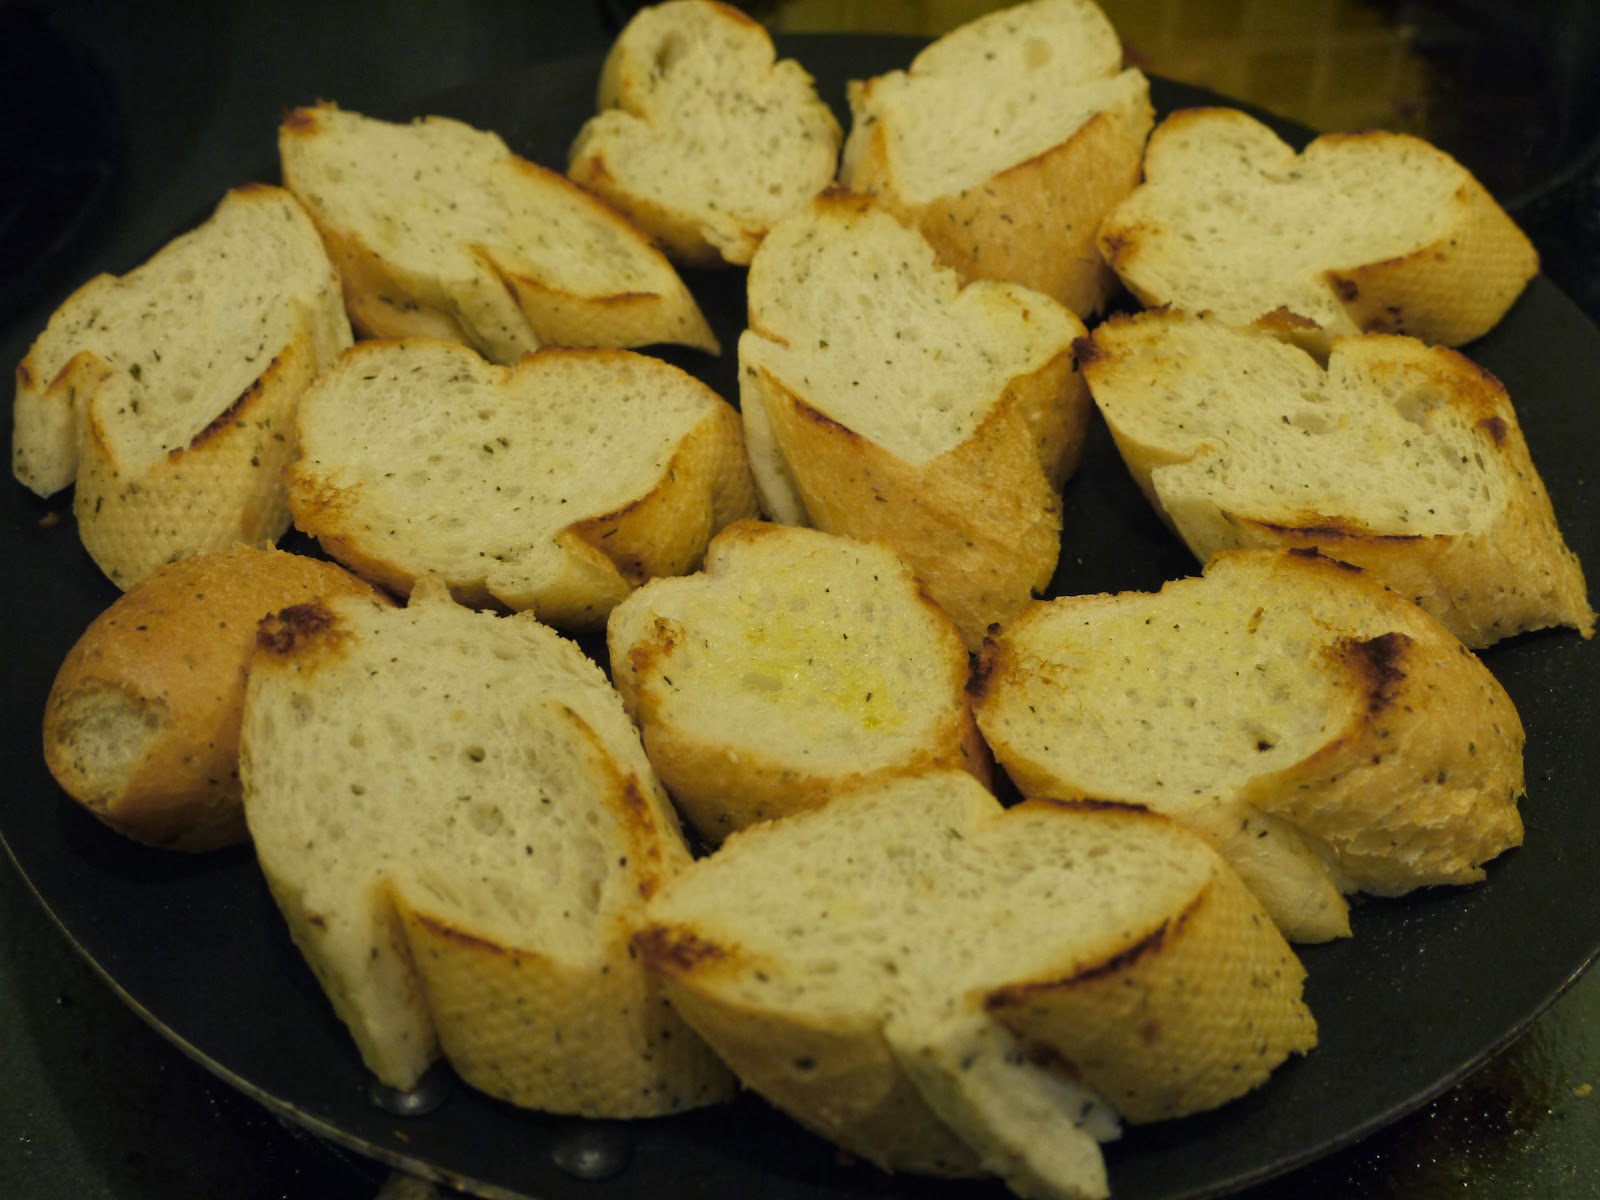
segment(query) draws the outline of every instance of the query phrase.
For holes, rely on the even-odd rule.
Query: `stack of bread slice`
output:
[[[763,509],[771,518],[889,544],[901,555],[975,648],[988,625],[1009,615],[1050,580],[1060,551],[1060,485],[1080,458],[1090,405],[1072,353],[1083,324],[1056,300],[1018,285],[993,281],[966,282],[939,262],[925,237],[859,196],[831,192],[772,230],[753,260],[748,277],[749,326],[739,342],[740,398],[749,455]]]
[[[977,719],[998,761],[1025,794],[1117,801],[1162,811],[1205,835],[1244,877],[1290,938],[1314,942],[1350,932],[1342,892],[1397,895],[1417,888],[1480,881],[1484,863],[1522,841],[1523,731],[1513,704],[1491,672],[1440,623],[1364,571],[1308,551],[1234,551],[1213,557],[1203,576],[1170,582],[1160,592],[1061,597],[1032,604],[989,641],[973,690]]]
[[[1302,967],[1249,892],[1201,839],[1155,814],[1124,806],[1032,801],[1007,810],[964,771],[903,775],[835,797],[826,807],[745,830],[668,883],[652,901],[637,945],[680,1011],[749,1086],[827,1137],[885,1168],[943,1174],[991,1170],[1024,1196],[1100,1197],[1108,1191],[1096,1140],[1115,1135],[1114,1111],[1139,1122],[1215,1107],[1261,1083],[1288,1055],[1311,1048],[1316,1027],[1301,998]]]
[[[494,361],[509,363],[543,344],[626,347],[675,342],[714,352],[718,344],[695,299],[665,257],[634,224],[560,174],[514,155],[498,135],[443,116],[393,124],[324,103],[291,111],[280,128],[279,151],[284,181],[314,219],[340,272],[351,320],[364,337],[427,335],[460,340]]]

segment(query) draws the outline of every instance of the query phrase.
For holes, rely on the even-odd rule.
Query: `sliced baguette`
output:
[[[649,903],[649,925],[635,938],[646,963],[664,978],[673,1003],[749,1085],[814,1130],[886,1169],[949,1174],[991,1169],[1027,1196],[1105,1196],[1107,1184],[1094,1140],[1116,1132],[1108,1105],[1130,1121],[1155,1120],[1210,1108],[1257,1086],[1289,1055],[1312,1047],[1315,1026],[1301,999],[1303,969],[1248,891],[1202,840],[1159,816],[1134,808],[1033,800],[1007,810],[965,772],[946,771],[902,777],[839,796],[822,808],[742,831],[666,885]]]
[[[439,1050],[470,1085],[521,1106],[589,1116],[653,1116],[725,1098],[727,1073],[680,1022],[630,952],[629,936],[641,923],[644,900],[689,861],[688,851],[634,731],[602,673],[577,647],[527,616],[498,617],[457,607],[441,586],[429,581],[403,610],[346,600],[296,606],[263,622],[247,690],[240,750],[246,815],[261,867],[294,937],[375,1076],[393,1088],[411,1088]]]
[[[246,674],[260,619],[279,609],[337,594],[375,595],[370,587],[335,564],[281,551],[240,545],[229,550],[193,555],[157,569],[128,590],[91,623],[63,660],[46,703],[42,737],[47,765],[64,790],[108,826],[137,841],[164,848],[200,852],[246,839],[238,772],[238,741]]]
[[[1122,45],[1109,20],[1093,0],[1032,0],[984,15],[944,35],[919,53],[907,69],[850,84],[851,127],[840,171],[841,184],[865,194],[922,230],[945,263],[968,278],[1010,279],[1049,294],[1085,318],[1101,309],[1118,283],[1096,246],[1100,222],[1139,182],[1143,147],[1154,123],[1148,81],[1137,69],[1123,69]]]
[[[125,276],[100,275],[80,287],[59,307],[18,368],[12,467],[19,480],[42,496],[76,483],[73,507],[83,544],[107,576],[124,590],[162,564],[190,554],[275,541],[289,525],[282,469],[290,454],[293,417],[303,390],[352,340],[336,276],[310,221],[289,192],[265,185],[248,185],[229,191],[206,222],[179,237]]]
[[[1506,391],[1496,379],[1456,352],[1390,334],[1353,337],[1335,342],[1325,371],[1307,354],[1259,330],[1234,329],[1215,319],[1168,312],[1104,321],[1080,353],[1093,397],[1139,485],[1202,563],[1223,548],[1259,546],[1318,547],[1334,557],[1363,566],[1434,614],[1469,645],[1482,646],[1531,628],[1568,624],[1590,637],[1595,626],[1581,566],[1564,542]]]
[[[1480,881],[1484,863],[1522,841],[1523,729],[1510,698],[1480,661],[1432,617],[1361,570],[1308,551],[1236,551],[1216,556],[1200,577],[1170,582],[1160,592],[1061,598],[1029,606],[987,644],[973,691],[976,717],[1001,766],[1024,793],[1097,798],[1147,805],[1201,831],[1229,859],[1292,940],[1317,941],[1349,932],[1341,891],[1394,896],[1416,888]]]
[[[1485,188],[1448,154],[1410,135],[1379,131],[1322,135],[1298,154],[1266,126],[1236,109],[1204,108],[1174,112],[1153,131],[1146,151],[1143,183],[1107,216],[1098,234],[1102,253],[1129,289],[1146,305],[1208,310],[1237,325],[1263,323],[1321,350],[1335,337],[1360,332],[1398,332],[1438,344],[1461,345],[1492,329],[1539,269],[1536,249]]]
[[[382,121],[325,104],[291,110],[280,127],[279,149],[283,178],[317,223],[340,274],[351,319],[359,333],[371,337],[426,335],[461,340],[492,360],[508,363],[543,344],[625,347],[676,342],[715,353],[718,343],[692,295],[671,266],[635,225],[559,174],[520,158],[495,134],[437,115],[402,124]]]
[[[763,508],[774,519],[888,544],[904,558],[975,649],[989,624],[1010,614],[1050,580],[1060,549],[1060,484],[1077,465],[1091,405],[1072,351],[1083,324],[1057,301],[1016,284],[987,281],[963,285],[954,271],[938,265],[927,240],[863,198],[832,191],[774,229],[752,261],[748,282],[749,326],[739,342],[740,394],[746,441]]]
[[[628,351],[545,348],[509,368],[486,362],[460,343],[417,338],[362,343],[352,349],[306,398],[297,426],[299,457],[288,472],[295,524],[351,569],[403,595],[423,573],[437,573],[463,602],[532,611],[542,619],[572,630],[600,629],[613,605],[646,578],[697,568],[709,537],[729,521],[755,513],[754,495],[735,411],[705,384],[661,360]]]
[[[769,228],[834,182],[842,130],[806,71],[791,58],[778,61],[766,27],[739,10],[716,0],[670,0],[639,9],[619,34],[604,63],[599,89],[599,113],[583,125],[569,154],[568,175],[626,214],[661,244],[670,258],[689,265],[746,264]]]
[[[957,629],[892,550],[806,528],[745,521],[724,529],[711,543],[702,574],[647,582],[612,611],[607,628],[612,677],[641,733],[652,763],[683,816],[712,843],[741,827],[821,805],[835,791],[863,780],[934,766],[963,768],[987,784],[992,767],[967,705],[968,653]]]

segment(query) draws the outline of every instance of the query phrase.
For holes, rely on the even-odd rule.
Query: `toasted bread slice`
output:
[[[906,776],[836,797],[826,807],[742,831],[666,885],[649,903],[649,925],[635,938],[645,962],[665,979],[672,1003],[754,1090],[846,1149],[891,1170],[965,1174],[981,1164],[1029,1196],[1104,1196],[1106,1184],[1095,1141],[1116,1131],[1108,1106],[1130,1121],[1155,1120],[1211,1108],[1260,1084],[1289,1055],[1312,1047],[1315,1025],[1301,998],[1302,967],[1246,888],[1201,839],[1162,817],[1135,808],[1032,800],[1007,810],[965,772]]]
[[[749,327],[739,340],[740,394],[747,446],[763,507],[774,519],[888,544],[904,558],[975,649],[989,624],[1010,614],[1050,580],[1060,551],[1060,484],[1077,465],[1091,405],[1074,360],[1073,341],[1084,327],[1073,314],[1051,298],[1014,284],[984,281],[963,285],[954,271],[939,265],[925,238],[861,197],[831,191],[772,231],[753,260],[748,281]]]
[[[1084,375],[1125,460],[1145,492],[1202,563],[1222,548],[1309,545],[1366,568],[1434,614],[1467,643],[1478,648],[1524,630],[1567,624],[1590,636],[1594,623],[1581,566],[1564,541],[1503,385],[1458,353],[1394,335],[1355,336],[1335,343],[1325,371],[1307,354],[1259,330],[1232,329],[1219,320],[1169,312],[1103,322],[1082,352]]]
[[[1029,0],[977,18],[946,34],[919,53],[908,68],[850,84],[852,122],[840,171],[840,183],[875,200],[922,230],[945,263],[969,278],[1012,280],[1044,292],[1085,318],[1101,309],[1118,284],[1095,244],[1100,222],[1138,184],[1144,145],[1154,123],[1148,81],[1137,69],[1123,69],[1122,43],[1107,17],[1092,0]]]
[[[226,194],[208,221],[179,237],[125,276],[100,275],[78,288],[57,310],[18,368],[12,465],[19,480],[42,496],[76,483],[73,507],[84,546],[113,582],[125,589],[159,566],[189,554],[275,542],[289,522],[282,469],[290,454],[293,417],[303,390],[352,340],[336,277],[311,221],[288,192],[265,185],[245,185]]]
[[[110,827],[137,841],[164,848],[200,852],[246,839],[238,773],[238,740],[246,672],[260,619],[283,608],[338,594],[376,595],[370,587],[335,564],[276,550],[240,545],[229,550],[193,555],[157,569],[123,594],[87,628],[63,660],[46,703],[43,731],[45,761],[64,790]]]
[[[357,331],[368,337],[427,335],[462,341],[494,361],[509,363],[543,344],[626,347],[676,342],[715,353],[718,342],[690,292],[665,258],[632,223],[559,174],[514,155],[498,135],[437,115],[406,123],[388,123],[324,103],[291,111],[280,128],[279,149],[284,180],[313,216],[342,278],[346,304]]]
[[[1315,941],[1349,932],[1339,891],[1394,896],[1419,887],[1476,882],[1484,877],[1483,864],[1522,841],[1523,729],[1509,697],[1486,667],[1436,620],[1359,569],[1308,551],[1236,551],[1214,557],[1202,577],[1169,582],[1160,592],[1061,598],[1029,606],[987,644],[973,692],[976,716],[997,760],[1024,793],[1141,803],[1196,828],[1228,858],[1292,940]]]
[[[1361,332],[1403,333],[1437,344],[1461,345],[1492,329],[1538,271],[1538,252],[1488,191],[1452,157],[1414,136],[1382,131],[1322,135],[1298,153],[1266,126],[1236,109],[1207,108],[1178,111],[1165,119],[1148,138],[1143,183],[1107,216],[1098,234],[1101,251],[1131,292],[1147,305],[1211,311],[1235,325],[1262,323],[1320,350],[1336,337]]]
[[[300,456],[288,472],[295,523],[351,569],[403,595],[423,573],[437,573],[463,602],[529,610],[549,622],[573,630],[600,629],[613,605],[646,578],[696,569],[712,534],[733,519],[755,514],[754,494],[735,411],[707,386],[674,366],[630,351],[546,348],[510,368],[487,362],[460,343],[417,338],[363,343],[352,349],[307,397],[297,427]]]
[[[734,829],[821,805],[833,791],[863,780],[936,766],[965,769],[987,784],[992,766],[965,700],[969,655],[957,629],[892,550],[817,531],[768,523],[742,522],[726,528],[710,544],[702,574],[648,582],[614,609],[607,626],[612,678],[641,731],[652,762],[683,816],[709,841],[719,841]]]
[[[404,610],[339,599],[293,607],[263,622],[247,688],[240,750],[246,815],[261,867],[293,935],[374,1074],[390,1087],[411,1088],[439,1050],[470,1085],[518,1105],[589,1116],[651,1116],[725,1098],[728,1074],[677,1018],[630,952],[629,937],[641,923],[644,900],[690,860],[674,818],[613,689],[581,650],[529,616],[498,617],[457,607],[439,585],[427,582]]]
[[[670,0],[640,9],[618,35],[605,62],[599,88],[599,113],[582,127],[569,155],[568,175],[630,217],[676,261],[691,265],[746,264],[772,224],[797,210],[834,181],[841,136],[839,124],[806,71],[792,59],[778,60],[766,27],[739,10],[716,0]]]

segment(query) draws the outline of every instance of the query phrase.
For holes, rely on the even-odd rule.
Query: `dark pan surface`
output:
[[[116,596],[78,545],[65,497],[41,503],[10,481],[0,491],[4,512],[4,610],[10,642],[5,664],[0,836],[58,924],[130,1005],[195,1058],[273,1109],[362,1152],[482,1194],[594,1200],[801,1200],[919,1196],[1000,1200],[1000,1185],[889,1178],[840,1156],[754,1099],[682,1117],[624,1125],[575,1121],[513,1110],[440,1077],[443,1101],[425,1115],[397,1116],[371,1102],[366,1072],[288,939],[247,849],[190,859],[140,848],[103,829],[59,792],[42,763],[37,730],[53,671],[84,626]],[[1358,906],[1352,940],[1303,951],[1322,1044],[1255,1093],[1214,1113],[1128,1132],[1108,1150],[1114,1194],[1122,1200],[1165,1200],[1221,1194],[1303,1165],[1380,1127],[1445,1090],[1524,1029],[1588,964],[1600,943],[1600,814],[1591,798],[1600,692],[1600,646],[1561,632],[1520,637],[1483,655],[1517,703],[1528,731],[1526,845],[1493,864],[1484,886]],[[1600,562],[1600,403],[1600,333],[1556,287],[1539,278],[1500,327],[1467,351],[1507,383],[1570,544],[1591,567]],[[1196,566],[1153,518],[1098,427],[1082,472],[1067,486],[1066,526],[1057,593],[1151,588]],[[500,131],[522,154],[555,166],[591,104],[599,60],[549,64],[442,96],[427,107]],[[813,36],[779,40],[815,74],[823,94],[842,108],[844,81],[905,64],[917,43],[892,37]],[[731,351],[742,323],[741,274],[689,275],[728,352],[720,363],[678,351],[669,354],[735,400]],[[1163,110],[1218,98],[1157,80],[1156,99]],[[216,197],[195,197],[190,211],[171,213],[174,233],[203,216]]]

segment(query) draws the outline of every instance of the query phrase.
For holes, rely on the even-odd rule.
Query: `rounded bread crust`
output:
[[[670,341],[715,353],[719,345],[693,297],[672,266],[633,223],[561,174],[515,156],[497,135],[436,115],[398,126],[325,104],[291,110],[279,128],[279,150],[284,179],[315,221],[343,278],[346,306],[365,337],[444,336],[463,341],[491,360],[510,363],[542,344],[631,347]],[[454,205],[408,175],[388,178],[389,157],[352,175],[380,142],[430,172],[448,172],[452,189],[475,177],[484,195],[509,194],[546,216],[540,223],[513,227],[503,216],[488,233],[450,215]],[[545,221],[585,230],[606,241],[613,276],[597,278],[589,264],[575,275],[565,247],[542,245]],[[404,191],[405,197],[378,202],[367,192],[384,186]],[[341,155],[354,156],[334,173],[329,160]]]
[[[687,822],[713,843],[748,825],[820,806],[835,792],[879,777],[949,767],[965,770],[987,787],[993,767],[965,700],[969,656],[958,630],[891,550],[797,527],[747,521],[727,526],[710,544],[701,575],[653,581],[632,594],[610,616],[608,636],[613,681],[640,730],[652,763]],[[826,698],[795,699],[778,692],[752,694],[747,704],[762,707],[764,717],[789,711],[795,732],[791,740],[777,741],[739,714],[708,706],[736,665],[693,651],[706,630],[744,627],[753,604],[777,648],[763,650],[763,661],[778,677],[804,673],[811,657],[828,654],[850,674],[851,663],[862,663],[869,697],[858,708],[842,689]],[[819,762],[804,728],[812,706],[822,702],[865,722],[879,710],[905,719],[865,738],[843,765],[834,754]],[[816,625],[816,605],[827,611],[829,594],[868,598],[875,614],[872,621],[839,619]],[[927,669],[914,683],[879,675],[877,660],[887,654]],[[910,621],[921,638],[899,651],[878,643],[876,630]],[[806,617],[795,617],[783,594],[798,588],[811,598]],[[760,588],[761,599],[740,594],[745,586]]]
[[[46,763],[65,791],[110,827],[140,842],[171,849],[202,851],[246,840],[238,774],[238,740],[246,672],[259,619],[281,608],[335,594],[373,595],[368,586],[334,564],[276,550],[241,545],[225,551],[192,556],[160,568],[124,593],[88,627],[62,662],[45,705],[43,740]],[[114,736],[122,751],[110,756],[84,742],[103,744]]]
[[[1156,125],[1145,150],[1144,181],[1106,217],[1099,231],[1100,252],[1132,293],[1147,306],[1211,311],[1235,325],[1290,326],[1299,342],[1324,353],[1333,338],[1361,332],[1403,333],[1439,345],[1461,345],[1492,329],[1538,271],[1538,255],[1530,241],[1475,178],[1445,153],[1410,135],[1379,131],[1321,135],[1298,154],[1267,127],[1239,110],[1212,107],[1180,110]],[[1274,199],[1311,180],[1326,181],[1328,190],[1305,202]],[[1263,207],[1251,216],[1238,211],[1229,189],[1246,189]],[[1368,223],[1387,232],[1379,243],[1362,229],[1362,203],[1386,219]],[[1338,226],[1363,239],[1360,249],[1329,239],[1327,229]],[[1337,177],[1341,163],[1360,173],[1359,186]],[[1279,229],[1263,231],[1269,211]],[[1407,228],[1397,231],[1393,215],[1402,214]]]

